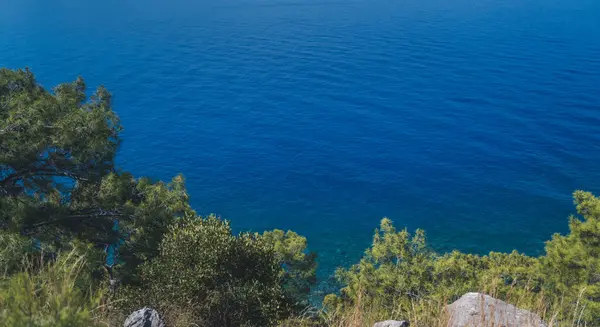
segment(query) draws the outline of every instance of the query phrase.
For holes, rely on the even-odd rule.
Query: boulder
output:
[[[384,321],[375,323],[373,327],[409,327],[409,322],[404,320],[400,321],[392,320],[388,320]]]
[[[448,325],[450,327],[488,327],[492,326],[497,327],[548,327],[538,315],[526,310],[520,309],[503,301],[481,293],[467,293],[453,303],[447,306],[447,308],[450,318]]]
[[[153,309],[145,307],[145,308],[136,311],[129,315],[125,322],[123,326],[126,327],[166,327],[164,322],[157,311]]]

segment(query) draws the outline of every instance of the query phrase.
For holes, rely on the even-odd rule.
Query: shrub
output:
[[[155,259],[141,266],[142,285],[136,288],[130,287],[124,290],[126,303],[130,310],[143,306],[151,306],[159,310],[172,325],[178,325],[189,322],[206,326],[270,326],[274,324],[288,312],[281,281],[280,272],[281,268],[270,244],[255,235],[244,233],[234,236],[228,223],[213,216],[205,218],[183,218],[172,226],[161,244],[159,254]]]
[[[391,220],[384,218],[381,222],[380,229],[375,231],[372,246],[366,250],[364,257],[355,265],[348,269],[339,269],[336,274],[345,287],[341,291],[341,298],[339,299],[334,296],[326,296],[326,306],[330,310],[338,311],[353,308],[361,312],[368,312],[382,319],[390,317],[394,314],[406,314],[411,306],[411,299],[421,298],[430,294],[434,286],[434,254],[426,248],[425,233],[419,229],[413,236],[406,230],[396,231]],[[356,309],[356,305],[361,306]]]
[[[317,265],[316,260],[317,256],[316,253],[307,251],[307,242],[306,238],[292,231],[273,230],[262,233],[262,238],[268,243],[273,246],[276,257],[281,266],[281,275],[283,282],[283,286],[288,303],[293,310],[295,314],[299,314],[310,306],[310,299],[311,289],[316,283],[316,269]]]
[[[548,294],[556,298],[556,303],[560,299],[567,299],[562,301],[572,312],[582,307],[586,308],[585,314],[580,318],[594,326],[600,325],[600,200],[589,192],[577,191],[574,194],[574,201],[579,217],[575,216],[570,217],[569,224],[570,233],[566,236],[555,234],[546,245],[546,254],[542,259],[541,267],[545,281],[545,285]]]
[[[576,191],[574,197],[579,217],[571,217],[569,223],[570,233],[565,236],[557,234],[546,244],[546,254],[538,258],[530,257],[515,251],[509,254],[492,252],[486,256],[466,254],[455,251],[440,256],[428,249],[423,231],[418,230],[413,236],[407,230],[397,231],[389,219],[383,219],[373,238],[373,243],[359,263],[348,269],[341,269],[336,273],[343,286],[339,296],[332,294],[325,297],[324,308],[339,321],[364,321],[364,316],[369,316],[368,321],[391,318],[422,317],[432,314],[419,314],[426,308],[437,308],[442,311],[444,306],[469,291],[480,291],[533,311],[556,323],[600,325],[600,200],[588,192]]]

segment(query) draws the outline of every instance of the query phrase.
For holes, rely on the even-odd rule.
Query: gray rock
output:
[[[123,326],[126,327],[166,327],[164,322],[157,311],[153,309],[145,307],[132,313],[126,320]]]
[[[409,322],[404,320],[400,321],[392,320],[388,320],[384,321],[375,323],[373,327],[409,327]]]
[[[447,306],[450,317],[449,327],[487,327],[491,326],[498,327],[548,327],[538,315],[526,310],[520,309],[510,304],[481,293],[467,293],[453,303]]]

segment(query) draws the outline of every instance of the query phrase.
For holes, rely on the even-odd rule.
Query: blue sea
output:
[[[231,220],[235,230],[292,229],[308,237],[310,249],[319,252],[322,276],[331,273],[335,266],[355,263],[371,241],[372,233],[383,216],[391,217],[399,228],[425,228],[432,246],[441,251],[456,249],[479,253],[517,250],[537,255],[554,232],[567,232],[567,217],[574,212],[570,193],[578,188],[600,193],[600,0],[311,0],[0,0],[0,67],[30,67],[43,85],[48,87],[83,76],[91,88],[104,84],[114,95],[114,107],[125,127],[117,165],[136,174],[166,180],[179,173],[185,174],[193,205],[200,214],[216,213]]]

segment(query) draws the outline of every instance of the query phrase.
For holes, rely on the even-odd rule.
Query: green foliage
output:
[[[10,327],[20,327],[24,326],[37,327],[63,327],[86,326],[98,326],[94,320],[93,311],[100,303],[101,294],[90,290],[91,282],[87,273],[88,267],[84,256],[75,251],[58,256],[57,261],[36,268],[37,262],[30,262],[29,268],[9,277],[0,278],[0,325]]]
[[[569,223],[570,234],[564,236],[556,234],[546,243],[546,254],[542,259],[542,268],[548,293],[562,296],[570,300],[571,306],[576,306],[579,299],[581,305],[586,307],[584,319],[592,325],[600,325],[600,200],[589,192],[577,191],[574,194],[574,200],[579,217],[571,216]]]
[[[542,292],[544,278],[540,270],[540,259],[532,257],[514,251],[509,254],[493,252],[482,258],[484,265],[479,269],[480,278],[478,282],[478,289],[487,291],[502,299],[518,298],[522,307],[532,309],[536,304],[537,298]]]
[[[465,293],[479,288],[480,280],[484,277],[479,275],[486,267],[485,259],[477,255],[469,254],[465,254],[458,251],[454,251],[440,256],[430,257],[433,261],[433,269],[432,276],[433,284],[430,288],[429,295],[438,302],[442,303],[455,299]]]
[[[330,295],[325,298],[324,306],[332,312],[344,312],[350,310],[357,310],[368,312],[375,319],[404,318],[415,314],[415,308],[432,307],[441,307],[470,291],[484,291],[500,297],[532,295],[539,291],[540,276],[538,270],[538,260],[515,252],[509,254],[491,253],[487,256],[465,254],[455,251],[442,255],[436,254],[427,247],[424,231],[418,230],[412,235],[407,230],[397,231],[390,220],[385,217],[373,238],[373,243],[359,263],[348,269],[340,269],[337,274],[344,287],[341,291],[340,296]],[[533,304],[533,299],[528,298],[520,304]]]
[[[281,284],[281,268],[271,245],[263,239],[251,234],[243,233],[236,236],[232,234],[229,224],[213,216],[204,219],[194,217],[182,218],[172,226],[161,244],[159,255],[153,260],[141,266],[142,284],[139,288],[127,288],[125,296],[132,308],[142,305],[149,305],[159,309],[174,325],[180,323],[181,316],[199,325],[216,326],[271,326],[287,313],[285,297]]]
[[[59,183],[53,177],[65,177],[71,180],[80,181],[98,180],[107,172],[112,169],[114,155],[119,143],[118,133],[121,129],[118,118],[110,108],[110,94],[102,86],[86,101],[85,84],[81,78],[72,83],[61,84],[54,89],[54,94],[49,93],[37,84],[32,73],[28,70],[13,71],[0,68],[0,161],[2,174],[0,180],[0,194],[15,196],[30,192],[44,194],[71,189],[70,183]]]
[[[559,321],[581,321],[591,325],[600,325],[600,200],[588,192],[576,191],[574,197],[579,217],[571,217],[569,223],[570,233],[565,236],[556,234],[546,245],[546,254],[538,258],[529,257],[515,251],[509,254],[492,252],[486,256],[466,254],[455,251],[440,256],[427,249],[423,232],[418,230],[413,236],[405,230],[397,232],[388,218],[382,220],[380,229],[375,232],[373,243],[359,263],[348,269],[339,269],[338,276],[343,285],[340,296],[328,295],[323,304],[330,312],[349,314],[358,308],[378,318],[406,317],[414,313],[415,303],[426,301],[445,305],[468,291],[479,291],[488,293],[524,308],[548,315]]]
[[[110,109],[110,94],[102,86],[86,101],[85,84],[80,77],[75,82],[58,85],[51,94],[37,84],[32,73],[27,70],[13,71],[0,68],[0,208],[0,227],[14,231],[35,234],[51,233],[55,236],[67,233],[82,233],[90,228],[79,217],[83,215],[101,216],[100,211],[90,212],[76,208],[69,208],[63,204],[70,201],[70,195],[73,188],[96,183],[113,168],[114,155],[120,142],[118,136],[121,129],[118,118]],[[96,219],[98,225],[104,224]]]
[[[391,313],[401,314],[410,309],[412,299],[416,299],[430,295],[435,286],[434,281],[435,262],[433,253],[427,249],[424,231],[418,229],[413,236],[407,230],[397,231],[389,219],[385,218],[381,221],[380,228],[375,231],[372,246],[366,250],[365,255],[360,262],[349,269],[338,269],[337,276],[345,286],[341,291],[341,298],[330,296],[326,297],[325,304],[331,310],[343,310],[343,306],[353,307],[360,304],[361,310],[378,310],[380,317],[389,319]]]
[[[125,173],[117,174],[113,173],[106,176],[99,186],[99,192],[89,196],[89,201],[83,206],[97,206],[118,214],[120,227],[122,231],[120,237],[127,240],[120,249],[121,258],[123,263],[117,267],[120,278],[126,283],[139,282],[139,278],[137,269],[138,265],[151,259],[157,255],[159,245],[168,229],[178,218],[196,215],[189,205],[189,200],[183,176],[176,176],[169,184],[161,181],[153,183],[148,178],[135,179],[129,174]]]
[[[306,238],[292,231],[273,230],[262,233],[262,238],[267,242],[273,246],[277,260],[279,261],[282,267],[282,277],[286,298],[297,313],[310,306],[309,299],[311,289],[316,283],[316,269],[317,265],[316,260],[316,253],[307,251],[307,242]]]
[[[118,117],[111,109],[111,96],[104,87],[100,87],[87,99],[84,79],[59,85],[51,93],[39,86],[30,70],[16,70],[0,69],[0,231],[40,239],[47,251],[59,252],[74,239],[97,244],[113,243],[127,236],[127,243],[121,248],[126,264],[120,276],[127,281],[137,281],[136,265],[157,255],[158,246],[167,227],[177,218],[193,212],[188,203],[188,197],[182,176],[175,177],[171,183],[153,182],[145,178],[136,179],[128,173],[114,169],[114,157],[120,142],[119,135],[121,128]],[[116,233],[112,228],[115,220],[119,221],[122,233]]]
[[[16,234],[3,232],[0,231],[0,276],[8,276],[19,272],[24,269],[24,258],[27,258],[32,252],[32,242],[21,236]]]

